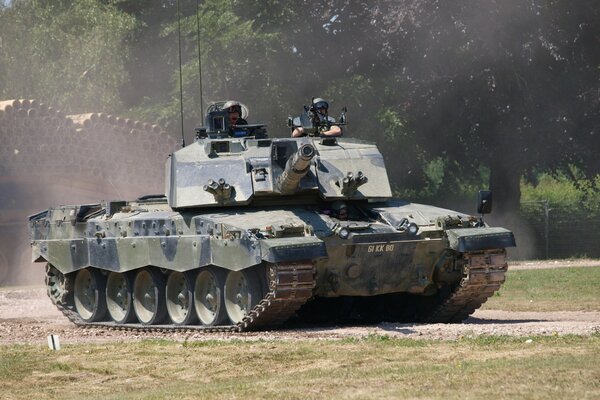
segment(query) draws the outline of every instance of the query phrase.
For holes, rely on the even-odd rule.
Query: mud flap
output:
[[[491,249],[499,249],[516,246],[515,239],[513,233],[507,229],[495,227],[481,227],[483,228],[463,229],[448,229],[446,233],[449,241],[450,248],[459,252],[467,252]]]

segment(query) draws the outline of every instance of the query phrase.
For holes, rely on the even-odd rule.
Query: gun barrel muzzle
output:
[[[290,194],[295,192],[302,178],[308,173],[311,161],[315,155],[316,151],[313,145],[307,143],[302,145],[298,151],[291,157],[289,159],[283,172],[279,178],[278,185],[280,193],[285,194]]]

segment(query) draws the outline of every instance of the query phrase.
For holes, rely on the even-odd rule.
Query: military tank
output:
[[[77,325],[112,327],[123,329],[176,329],[218,331],[272,330],[290,319],[303,318],[325,322],[339,319],[438,322],[460,322],[487,300],[503,284],[507,268],[505,248],[515,246],[514,235],[507,229],[487,226],[479,216],[393,199],[382,155],[374,144],[352,138],[308,136],[295,138],[268,138],[264,125],[230,125],[223,102],[210,106],[204,127],[196,130],[196,141],[172,153],[166,161],[165,195],[148,195],[131,201],[112,201],[50,208],[29,218],[33,259],[46,265],[46,282],[49,299]],[[480,192],[479,213],[491,211],[491,193]]]

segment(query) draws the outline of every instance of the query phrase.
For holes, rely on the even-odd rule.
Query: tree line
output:
[[[271,136],[287,136],[286,116],[298,114],[314,95],[329,99],[334,116],[344,106],[348,106],[349,135],[377,142],[384,155],[396,194],[413,199],[441,202],[485,186],[495,191],[495,208],[518,210],[522,183],[534,183],[542,173],[566,173],[575,185],[595,177],[600,172],[600,68],[600,8],[595,0],[466,1],[382,0],[370,2],[355,0],[316,1],[312,0],[179,0],[56,0],[15,0],[0,6],[0,98],[37,98],[73,112],[104,111],[161,123],[176,135],[179,130],[179,71],[178,10],[181,18],[184,126],[189,133],[201,120],[200,83],[203,91],[203,104],[224,99],[238,99],[251,107],[250,121],[268,123]]]

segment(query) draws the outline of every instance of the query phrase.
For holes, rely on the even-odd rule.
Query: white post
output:
[[[47,337],[48,341],[48,345],[51,350],[60,350],[60,346],[59,337],[58,335],[50,335]]]

